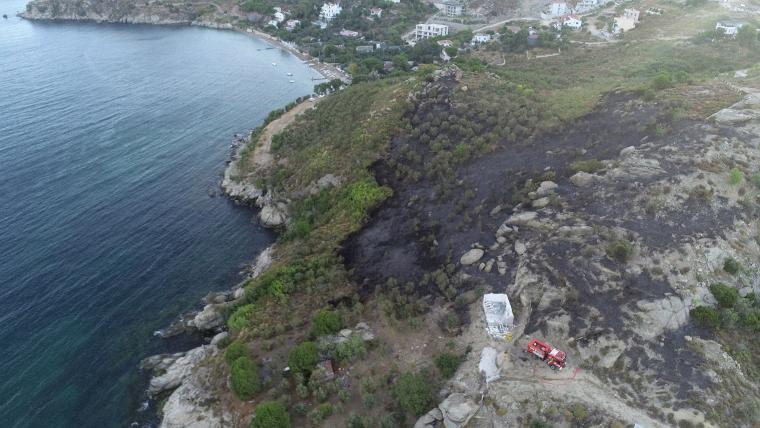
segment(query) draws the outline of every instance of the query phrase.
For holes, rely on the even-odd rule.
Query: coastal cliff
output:
[[[90,22],[168,25],[196,25],[224,29],[231,29],[233,25],[214,17],[216,7],[187,3],[137,2],[126,0],[35,0],[28,3],[25,11],[19,15],[25,19],[38,20],[86,21]]]

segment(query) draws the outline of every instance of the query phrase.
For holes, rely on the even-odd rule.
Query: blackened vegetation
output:
[[[376,176],[380,183],[394,188],[394,194],[363,229],[348,240],[343,253],[357,280],[368,293],[391,277],[402,283],[413,282],[426,291],[435,288],[430,276],[437,271],[451,273],[450,265],[458,266],[459,257],[475,242],[487,247],[494,243],[494,231],[516,205],[527,202],[527,193],[534,190],[542,180],[566,181],[571,173],[570,164],[578,160],[615,157],[622,148],[652,137],[659,113],[657,106],[640,102],[631,93],[611,93],[595,112],[561,128],[547,129],[555,120],[543,115],[536,97],[520,87],[506,83],[464,92],[453,79],[443,79],[427,85],[407,114],[413,129],[394,140],[388,160],[375,165]],[[504,278],[486,274],[470,267],[467,272],[483,279],[496,289],[504,289]],[[502,207],[498,215],[489,215],[496,206]]]

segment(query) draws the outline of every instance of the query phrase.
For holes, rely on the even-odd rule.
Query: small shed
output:
[[[483,298],[483,303],[488,333],[493,337],[498,338],[502,338],[514,327],[514,316],[507,294],[485,294]]]

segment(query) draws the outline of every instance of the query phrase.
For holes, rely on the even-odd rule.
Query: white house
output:
[[[342,36],[347,37],[357,37],[359,36],[359,32],[351,30],[343,29],[338,33]]]
[[[301,21],[296,19],[291,19],[286,22],[286,29],[289,31],[291,31],[297,28],[301,23]]]
[[[380,18],[382,15],[383,10],[380,8],[374,7],[369,9],[370,13],[370,16]]]
[[[276,11],[273,16],[275,21],[276,21],[279,23],[285,21],[285,14],[280,11]]]
[[[639,22],[639,18],[640,12],[635,9],[625,9],[623,16],[615,17],[614,20],[613,32],[617,34],[629,31],[635,28],[636,24]]]
[[[321,20],[322,19],[329,22],[337,16],[342,12],[342,8],[339,4],[335,3],[324,3],[321,8],[319,16]]]
[[[574,8],[575,13],[584,13],[592,11],[600,6],[600,0],[579,0],[576,4]]]
[[[439,40],[436,42],[439,46],[444,47],[451,47],[453,44],[451,40],[445,39],[443,40]]]
[[[486,33],[475,33],[471,42],[474,44],[486,43],[491,41],[491,35]]]
[[[572,10],[565,1],[556,1],[548,5],[546,9],[541,14],[541,18],[545,20],[549,20],[571,13]]]
[[[558,18],[555,22],[555,28],[560,29],[563,27],[567,27],[571,29],[576,30],[580,29],[582,25],[581,19],[577,15],[572,14],[564,16]]]
[[[425,23],[423,24],[417,24],[415,30],[415,40],[425,39],[433,37],[447,36],[450,28],[446,25],[438,24],[431,24]]]
[[[464,13],[464,4],[457,0],[444,0],[434,3],[435,7],[437,8],[447,16],[451,17],[458,16],[462,16]]]
[[[271,19],[273,20],[269,20],[267,24],[269,26],[278,27],[279,23],[276,19]]]
[[[746,22],[738,20],[725,20],[716,22],[716,31],[722,31],[725,36],[734,37],[738,34],[739,29],[746,25]]]

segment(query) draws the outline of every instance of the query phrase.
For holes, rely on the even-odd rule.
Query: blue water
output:
[[[137,362],[150,353],[167,350],[168,344],[151,333],[169,324],[176,315],[195,306],[208,291],[229,288],[239,277],[240,267],[272,240],[272,236],[251,221],[254,213],[208,193],[216,189],[233,134],[257,126],[269,111],[311,91],[314,73],[293,56],[241,34],[204,29],[116,25],[31,23],[14,16],[25,4],[17,0],[0,0],[0,12],[12,17],[0,22],[0,427],[115,427],[129,424],[139,404]]]

